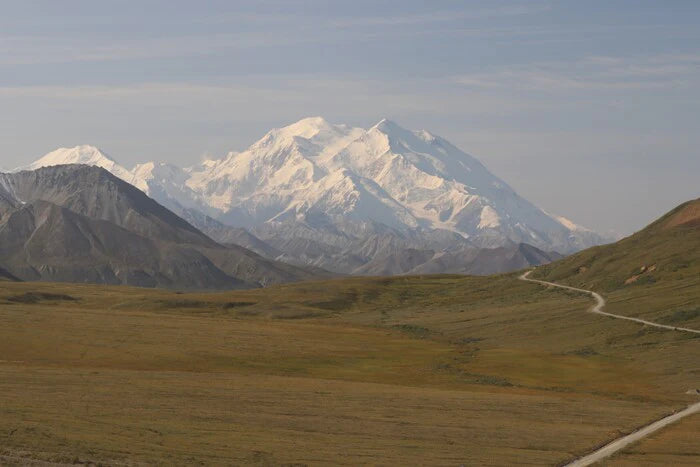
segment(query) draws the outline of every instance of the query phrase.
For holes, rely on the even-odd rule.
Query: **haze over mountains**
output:
[[[550,261],[564,254],[605,242],[603,237],[564,218],[548,214],[515,193],[506,183],[489,172],[480,162],[439,137],[424,130],[411,132],[386,119],[367,129],[331,124],[317,116],[269,132],[243,152],[232,152],[218,160],[208,160],[185,169],[163,162],[147,162],[128,170],[94,146],[81,146],[53,151],[25,168],[29,170],[64,164],[83,164],[99,166],[133,185],[220,243],[241,245],[267,257],[294,264],[315,266],[339,273],[386,274],[438,272],[493,273]]]

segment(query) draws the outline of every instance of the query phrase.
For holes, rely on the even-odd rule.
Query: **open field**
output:
[[[136,288],[5,282],[0,284],[0,442],[6,456],[68,462],[76,459],[113,464],[148,464],[237,463],[266,465],[343,463],[348,465],[410,463],[453,465],[466,464],[560,463],[693,401],[684,391],[699,384],[700,339],[594,316],[584,311],[591,303],[585,296],[517,281],[515,275],[491,277],[430,276],[383,279],[356,278],[216,294],[189,294]]]
[[[586,441],[601,435],[616,436],[616,429],[633,427],[645,404],[583,397],[551,397],[545,394],[506,391],[454,390],[321,379],[221,373],[109,371],[77,371],[9,368],[2,371],[2,391],[8,393],[12,410],[3,409],[3,446],[60,461],[83,460],[179,464],[195,461],[210,463],[238,462],[327,464],[333,462],[347,465],[405,463],[456,464],[463,463],[510,464],[518,462],[553,463],[570,456],[569,452],[586,448]]]
[[[700,415],[694,415],[666,428],[606,461],[602,464],[607,466],[626,467],[649,465],[697,466],[700,455],[700,445],[698,441],[698,433],[700,433]]]

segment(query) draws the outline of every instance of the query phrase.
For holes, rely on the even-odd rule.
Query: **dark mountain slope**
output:
[[[237,227],[227,226],[207,215],[193,209],[185,209],[179,208],[177,211],[185,220],[205,234],[220,244],[225,245],[236,245],[245,248],[269,259],[274,259],[283,253],[243,228]]]
[[[191,225],[146,195],[140,190],[100,168],[82,165],[63,165],[16,173],[0,175],[5,178],[5,184],[14,197],[22,201],[44,200],[66,208],[76,213],[92,218],[111,222],[133,232],[166,241],[212,245],[215,243]]]
[[[2,267],[0,267],[0,281],[18,281],[18,279],[7,271],[7,270]]]
[[[13,174],[0,174],[1,199],[6,201],[0,205],[0,261],[10,274],[24,280],[40,280],[120,284],[197,289],[218,289],[257,286],[317,277],[317,273],[266,259],[241,247],[230,248],[220,245],[165,208],[149,198],[144,193],[100,168],[76,165],[52,167]]]
[[[557,253],[545,252],[527,244],[513,244],[495,248],[464,248],[459,250],[442,252],[437,254],[430,260],[411,270],[408,274],[431,274],[441,272],[480,275],[489,275],[545,264],[562,257]]]
[[[392,251],[379,254],[362,266],[354,271],[354,274],[361,275],[391,275],[402,274],[413,269],[417,266],[423,264],[435,255],[433,250],[420,250],[407,248],[399,251]]]
[[[38,280],[136,285],[150,287],[223,288],[244,286],[244,281],[228,275],[218,268],[204,255],[194,248],[189,248],[168,242],[159,242],[129,231],[104,220],[92,219],[46,201],[34,201],[11,213],[7,222],[0,226],[0,256],[14,274],[26,280]]]

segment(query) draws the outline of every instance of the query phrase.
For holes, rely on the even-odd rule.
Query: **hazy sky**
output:
[[[527,198],[547,210],[603,232],[613,229],[626,234],[683,201],[700,195],[700,0],[510,1],[288,1],[0,1],[0,168],[20,166],[57,147],[94,143],[126,166],[154,158],[188,166],[206,154],[218,157],[231,150],[242,150],[271,128],[285,125],[305,116],[321,115],[330,121],[368,127],[385,116],[410,129],[424,128],[443,136],[477,158]]]

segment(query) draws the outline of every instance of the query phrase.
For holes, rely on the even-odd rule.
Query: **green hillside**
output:
[[[609,310],[664,323],[696,328],[700,327],[700,199],[682,204],[642,230],[616,243],[592,248],[537,269],[532,277],[594,290],[604,294],[609,301]]]

